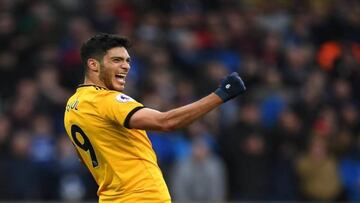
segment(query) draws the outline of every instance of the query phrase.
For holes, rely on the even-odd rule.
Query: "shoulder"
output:
[[[126,125],[126,123],[129,118],[135,111],[134,109],[138,109],[143,107],[143,105],[124,93],[113,91],[106,90],[98,95],[97,98],[98,99],[97,103],[98,109],[101,115],[105,115],[111,120],[115,120],[122,124],[122,125]]]
[[[108,90],[103,90],[97,95],[98,97],[98,99],[104,100],[108,102],[115,103],[120,103],[137,102],[133,98],[129,96],[124,93],[116,91]]]
[[[76,98],[76,93],[75,93],[68,98],[66,103],[68,104],[75,100]]]
[[[123,93],[116,93],[116,101],[125,103],[128,102],[134,102],[135,100],[131,97]]]
[[[130,111],[139,106],[143,106],[142,104],[138,102],[134,99],[126,94],[121,92],[108,90],[103,91],[97,95],[96,100],[97,106],[99,107],[100,111],[104,111],[119,114],[119,112],[129,113]]]

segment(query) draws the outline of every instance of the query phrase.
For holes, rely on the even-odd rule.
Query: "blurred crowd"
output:
[[[145,105],[163,111],[187,104],[200,98],[215,90],[221,78],[234,71],[238,72],[247,85],[247,92],[236,99],[228,102],[185,129],[169,133],[148,132],[174,201],[267,201],[360,201],[360,125],[359,121],[360,83],[360,1],[354,0],[210,0],[174,0],[168,1],[150,0],[55,0],[51,1],[33,0],[0,0],[0,200],[96,200],[96,186],[91,176],[79,161],[64,130],[63,117],[66,100],[83,80],[79,49],[83,42],[98,32],[113,33],[129,37],[133,44],[130,50],[132,68],[127,78],[126,93]]]

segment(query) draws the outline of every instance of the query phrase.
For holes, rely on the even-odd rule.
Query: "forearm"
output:
[[[207,96],[195,102],[175,109],[165,112],[164,111],[163,122],[165,123],[166,129],[164,130],[173,130],[185,127],[205,114],[222,104],[223,102],[220,98],[220,97],[213,93],[212,93]]]
[[[232,73],[224,79],[221,83],[219,87],[216,91],[201,99],[185,106],[181,107],[165,112],[161,112],[154,109],[148,108],[144,108],[140,109],[133,114],[130,119],[128,127],[137,129],[146,130],[169,131],[185,127],[194,121],[223,103],[235,97],[246,90],[246,88],[243,82],[237,73]]]

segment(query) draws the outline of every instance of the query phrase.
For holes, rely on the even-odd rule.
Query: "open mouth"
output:
[[[125,82],[126,74],[116,74],[115,77],[118,81],[123,82]]]

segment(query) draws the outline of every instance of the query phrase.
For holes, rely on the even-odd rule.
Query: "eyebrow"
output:
[[[114,59],[118,59],[123,60],[130,61],[130,57],[122,57],[118,56],[114,56],[109,58],[113,60]]]

